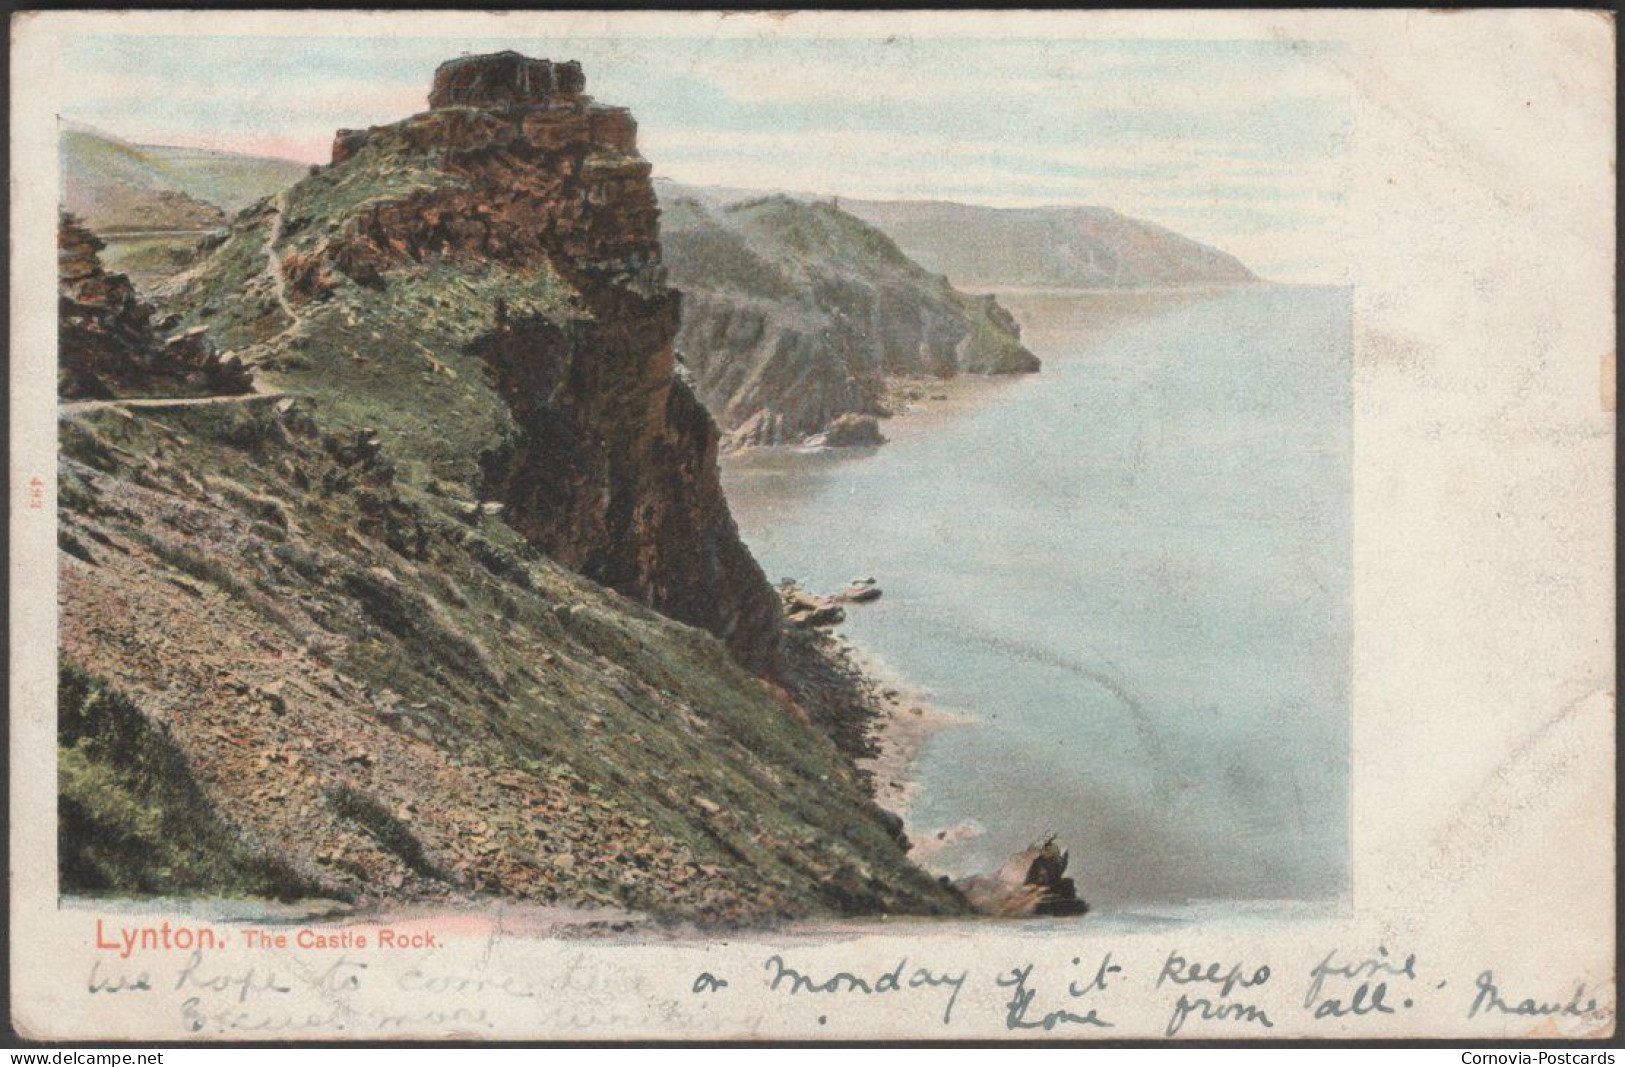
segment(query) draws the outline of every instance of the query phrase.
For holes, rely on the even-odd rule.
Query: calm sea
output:
[[[745,538],[772,578],[792,575],[814,590],[835,592],[854,576],[874,575],[884,598],[849,610],[845,632],[967,722],[934,735],[922,753],[909,833],[918,841],[958,828],[927,864],[955,876],[990,869],[1027,843],[1054,832],[1069,849],[1082,892],[1092,903],[1122,906],[1207,900],[1318,899],[1342,895],[1347,883],[1350,611],[1350,301],[1342,288],[1266,287],[1178,296],[1005,295],[1045,368],[1039,375],[983,387],[974,399],[939,401],[940,413],[890,424],[891,444],[859,454],[760,452],[727,463],[725,487]]]

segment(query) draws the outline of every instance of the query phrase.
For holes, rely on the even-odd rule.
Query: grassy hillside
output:
[[[499,300],[515,315],[563,316],[573,292],[551,269],[515,272],[489,264],[434,262],[404,265],[391,272],[388,285],[361,285],[346,279],[322,301],[279,299],[276,272],[269,257],[274,232],[278,261],[310,255],[366,206],[424,191],[459,187],[459,180],[408,156],[390,157],[371,149],[367,159],[305,178],[278,201],[237,217],[220,241],[191,269],[176,276],[156,295],[162,307],[180,313],[187,324],[207,325],[214,340],[256,368],[263,388],[290,391],[320,402],[324,424],[333,430],[369,428],[378,432],[393,459],[415,475],[473,487],[480,478],[480,454],[515,434],[509,408],[491,387],[482,361],[470,346],[491,327],[493,308]]]
[[[885,232],[905,255],[931,272],[946,275],[954,285],[971,290],[986,287],[1089,288],[1170,288],[1247,283],[1257,279],[1236,257],[1165,228],[1100,206],[1052,206],[1032,208],[1000,208],[943,201],[882,201],[839,197],[839,209]],[[690,199],[717,211],[770,194],[721,186],[692,186],[664,180],[658,183],[664,202]],[[771,193],[803,203],[830,202],[832,198],[801,192]]]
[[[999,208],[943,202],[842,200],[843,208],[888,233],[906,253],[927,269],[947,275],[955,284],[969,287],[1164,288],[1247,283],[1257,279],[1235,257],[1151,223],[1099,207]]]
[[[228,215],[289,185],[308,169],[292,161],[251,157],[199,149],[137,145],[86,127],[66,123],[61,131],[60,154],[64,206],[98,232],[208,229],[220,225]]]
[[[112,725],[65,732],[64,805],[78,829],[63,870],[68,887],[256,893],[301,891],[354,900],[396,893],[425,897],[490,892],[552,902],[615,905],[710,922],[820,913],[956,910],[958,900],[908,863],[837,746],[769,686],[736,665],[718,639],[649,611],[546,560],[454,486],[419,480],[384,457],[372,435],[322,429],[319,404],[254,401],[142,413],[83,412],[64,422],[61,492],[62,652],[67,668],[66,707],[125,709]],[[139,865],[130,858],[175,818],[201,810],[217,859],[158,855]]]
[[[233,214],[261,199],[288,187],[308,172],[308,166],[291,160],[243,155],[227,152],[187,147],[143,145],[138,150],[162,167],[183,192],[221,208],[228,214]]]
[[[262,893],[280,884],[347,899],[418,899],[489,894],[719,923],[822,914],[960,912],[962,899],[907,862],[893,819],[876,808],[851,760],[873,710],[810,634],[791,634],[782,668],[769,672],[738,653],[744,625],[690,627],[644,605],[697,582],[706,604],[727,606],[765,580],[735,537],[715,475],[715,429],[671,371],[674,300],[632,291],[659,271],[613,258],[653,250],[653,205],[642,164],[618,145],[556,138],[544,123],[605,123],[602,113],[529,115],[532,145],[509,114],[454,107],[374,131],[354,155],[241,212],[157,295],[162,306],[253,367],[264,395],[178,407],[65,411],[60,484],[62,656],[73,677],[139,715],[153,738],[85,752],[82,828],[96,846],[68,854],[85,888]],[[214,813],[224,866],[128,869],[151,828],[201,806]],[[629,552],[660,584],[623,595],[582,575]],[[597,243],[569,244],[540,210],[554,210]],[[624,528],[587,525],[593,506],[631,516]],[[768,636],[779,637],[777,599],[769,599]]]

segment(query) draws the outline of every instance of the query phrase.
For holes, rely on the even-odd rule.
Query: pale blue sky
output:
[[[134,141],[205,146],[325,161],[334,129],[389,122],[422,109],[434,66],[455,55],[511,48],[538,57],[582,60],[592,96],[634,109],[642,148],[659,175],[685,182],[889,198],[938,198],[999,205],[1098,204],[1155,221],[1234,252],[1264,275],[1284,280],[1342,281],[1335,237],[1351,131],[1349,104],[1335,45],[1275,41],[843,39],[696,36],[688,38],[226,38],[94,37],[69,43],[63,68],[77,73],[62,85],[61,115]]]

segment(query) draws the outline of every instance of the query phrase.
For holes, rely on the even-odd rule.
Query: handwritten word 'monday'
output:
[[[944,1008],[942,1019],[944,1026],[949,1023],[954,1006],[968,976],[968,970],[956,974],[936,973],[924,967],[917,967],[905,981],[902,977],[908,963],[905,957],[892,968],[871,980],[846,972],[838,972],[825,979],[820,980],[787,965],[781,956],[774,955],[765,962],[768,988],[775,992],[786,986],[789,993],[878,995],[898,992],[904,989],[951,987],[953,991]]]

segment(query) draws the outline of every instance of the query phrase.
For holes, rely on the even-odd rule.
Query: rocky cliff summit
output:
[[[556,97],[581,94],[585,88],[585,79],[580,63],[573,61],[555,63],[545,59],[532,59],[511,50],[493,54],[467,56],[445,62],[437,68],[429,98],[430,108],[458,106],[491,107],[544,105]]]

